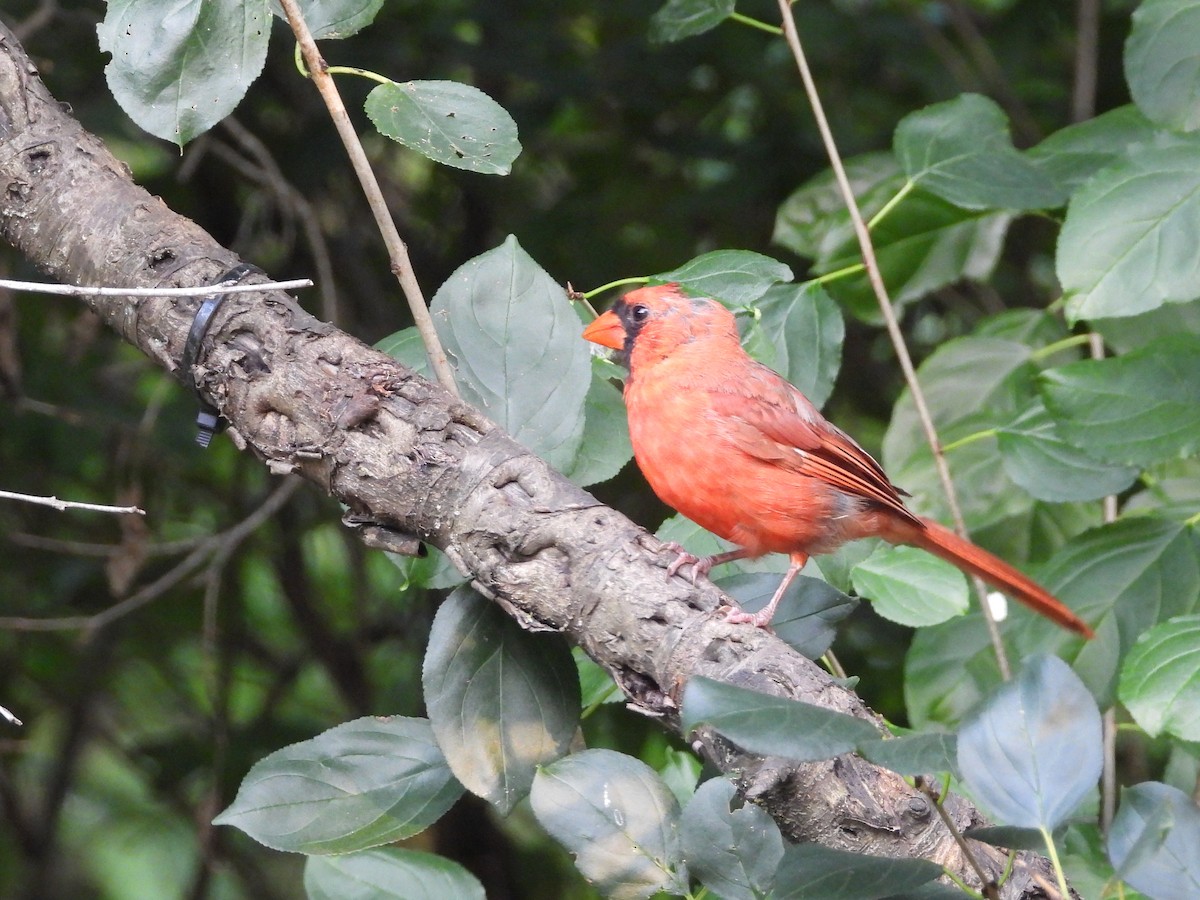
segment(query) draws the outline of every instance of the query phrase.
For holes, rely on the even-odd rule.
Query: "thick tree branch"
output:
[[[814,703],[880,723],[858,697],[770,634],[745,626],[730,626],[711,614],[724,600],[716,588],[663,577],[668,556],[648,533],[568,482],[470,407],[358,340],[313,318],[281,292],[230,296],[217,313],[195,367],[195,382],[232,423],[231,438],[278,473],[295,471],[347,504],[355,517],[421,539],[444,550],[480,591],[498,602],[527,627],[561,630],[615,676],[635,707],[678,730],[677,705],[687,679],[702,675]],[[141,287],[195,286],[209,283],[238,262],[233,254],[132,183],[125,169],[49,95],[29,60],[0,25],[0,234],[43,270],[63,282]],[[850,755],[812,765],[752,757],[709,734],[698,736],[703,750],[781,823],[788,836],[854,851],[934,859],[977,887],[978,880],[925,796],[896,775]],[[200,301],[190,298],[92,297],[84,301],[112,328],[166,370],[178,373],[187,332]],[[1022,853],[1002,897],[1044,897],[1036,882],[1053,879],[1045,859]],[[960,830],[981,821],[970,804],[952,799],[947,811]],[[973,845],[989,877],[999,877],[1006,858],[992,847]]]

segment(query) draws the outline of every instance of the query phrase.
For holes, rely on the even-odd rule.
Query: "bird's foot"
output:
[[[751,624],[755,627],[771,631],[770,624],[774,610],[765,609],[757,613],[750,613],[736,606],[722,606],[716,612],[722,616],[724,621],[731,624]]]
[[[677,554],[676,558],[667,566],[666,573],[668,579],[676,575],[683,566],[691,566],[690,582],[694,585],[698,577],[708,574],[713,564],[711,557],[699,557],[686,551],[682,545],[672,541],[663,543],[663,549]]]

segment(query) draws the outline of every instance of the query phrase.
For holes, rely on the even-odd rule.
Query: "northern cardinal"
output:
[[[910,512],[878,463],[849,436],[828,422],[802,393],[777,373],[750,358],[741,347],[733,313],[714,300],[686,297],[676,284],[639,288],[627,294],[583,331],[584,339],[616,350],[630,374],[623,389],[635,459],[652,488],[664,502],[709,531],[737,545],[738,549],[708,557],[695,557],[672,544],[679,556],[668,568],[668,577],[690,563],[694,577],[721,563],[776,552],[790,554],[790,565],[770,603],[756,615],[734,608],[726,614],[727,621],[768,625],[784,592],[811,554],[830,553],[846,541],[875,536],[895,544],[913,544],[992,584],[1068,629],[1092,638],[1092,629],[1057,599],[1021,572],[941,525]]]

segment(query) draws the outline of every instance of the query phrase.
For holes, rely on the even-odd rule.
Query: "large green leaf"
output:
[[[1057,657],[1039,655],[1028,659],[1017,678],[999,688],[960,728],[958,739],[958,766],[972,795],[995,814],[1002,824],[1052,831],[1069,816],[1098,781],[1103,765],[1101,717],[1097,705],[1081,680]]]
[[[882,545],[852,570],[852,578],[856,593],[871,600],[873,608],[883,617],[903,625],[918,627],[936,624],[965,612],[969,605],[967,585],[962,572],[950,564],[914,547]]]
[[[1158,129],[1134,106],[1130,104],[1106,112],[1092,119],[1060,129],[1029,150],[1026,155],[1066,191],[1072,193],[1095,174],[1123,157],[1129,147],[1152,139]]]
[[[1200,296],[1200,254],[1195,253],[1195,237],[1200,228],[1200,140],[1179,140],[1131,147],[1128,154],[1093,177],[1076,192],[1070,203],[1058,243],[1057,270],[1067,301],[1067,313],[1074,320],[1136,315],[1166,303],[1192,300]]]
[[[377,86],[368,95],[364,109],[380,133],[444,165],[485,174],[508,174],[514,161],[521,151],[516,124],[506,110],[478,88],[452,81],[411,81],[403,83],[390,82]]]
[[[384,0],[297,0],[308,29],[316,40],[339,39],[352,36],[373,22]],[[271,0],[272,13],[287,21],[278,0]]]
[[[476,405],[517,440],[559,469],[572,465],[584,431],[584,405],[592,381],[589,346],[579,338],[579,321],[564,292],[510,235],[504,244],[475,258],[457,269],[435,295],[430,309],[439,335],[456,365],[456,377],[466,399]]]
[[[453,805],[463,788],[455,781],[426,720],[402,717],[367,717],[339,725],[314,738],[278,750],[257,763],[244,778],[233,803],[214,819],[214,824],[231,825],[273,849],[312,854],[337,854],[366,849],[406,838],[423,831]]]
[[[1195,850],[1200,844],[1200,810],[1186,794],[1165,784],[1147,782],[1125,789],[1109,835],[1109,855],[1119,874],[1130,886],[1156,900],[1192,900],[1200,895],[1200,857]]]
[[[432,627],[423,668],[425,700],[434,734],[453,772],[462,784],[506,814],[529,793],[537,766],[565,754],[578,722],[580,696],[575,664],[561,635],[527,633],[492,603],[470,588],[459,588],[439,608]]]
[[[1200,741],[1200,614],[1169,619],[1140,636],[1123,664],[1119,687],[1120,699],[1138,724],[1152,736],[1167,733],[1186,741]]]
[[[1040,570],[1044,585],[1096,629],[1097,637],[1085,642],[1020,611],[1014,614],[1018,645],[1023,654],[1034,652],[1060,652],[1071,650],[1074,668],[1102,704],[1111,703],[1120,663],[1139,635],[1163,620],[1200,611],[1200,538],[1180,523],[1147,517],[1132,517],[1098,527],[1071,540]]]
[[[1012,146],[1006,114],[995,102],[978,94],[964,94],[952,100],[933,105],[905,117],[897,127],[894,138],[895,153],[910,181],[957,206],[969,209],[1038,209],[1058,207],[1066,201],[1066,195],[1050,177]]]
[[[649,36],[653,42],[672,42],[703,33],[717,27],[735,11],[735,0],[669,0],[651,16]]]
[[[1166,336],[1183,333],[1200,334],[1200,300],[1190,302],[1166,304],[1155,309],[1135,316],[1099,319],[1093,323],[1093,329],[1102,335],[1106,344],[1118,353],[1126,353]]]
[[[388,847],[344,855],[325,857],[310,856],[306,862],[304,873],[304,886],[308,900],[469,900],[485,900],[485,890],[478,880],[463,867],[454,861],[428,853],[396,847]]]
[[[921,629],[916,632],[906,654],[903,686],[906,709],[912,726],[919,729],[957,727],[969,711],[977,707],[987,693],[1002,681],[981,612],[974,612],[939,625]]]
[[[632,453],[622,392],[608,379],[610,366],[598,357],[592,357],[592,380],[586,398],[584,410],[584,429],[576,458],[562,472],[575,483],[584,487],[613,478],[632,457]]]
[[[1093,500],[1123,491],[1134,482],[1138,474],[1138,468],[1099,461],[1060,436],[1041,398],[1034,400],[1022,413],[997,433],[998,445],[1005,471],[1013,482],[1038,499],[1054,502]]]
[[[1131,30],[1125,46],[1124,67],[1131,94],[1136,104],[1149,119],[1172,130],[1190,131],[1200,128],[1200,50],[1200,3],[1195,0],[1144,0],[1133,13]]]
[[[685,689],[681,720],[685,733],[705,723],[747,751],[755,754],[780,756],[803,761],[826,759],[851,751],[861,742],[881,739],[880,731],[868,721],[810,704],[765,694],[698,676],[690,680]]]
[[[678,282],[690,295],[714,297],[733,307],[749,304],[760,297],[772,286],[781,282],[791,282],[793,275],[789,267],[779,261],[758,253],[742,250],[719,250],[703,254],[675,269],[652,276],[654,281],[660,283]]]
[[[865,759],[903,775],[915,775],[936,772],[954,772],[957,776],[957,739],[955,735],[937,732],[905,734],[894,738],[859,743],[858,751]]]
[[[596,749],[573,754],[539,769],[531,794],[532,809],[540,824],[575,856],[577,867],[602,895],[632,899],[649,897],[661,890],[683,894],[687,884],[687,872],[679,846],[679,806],[674,796],[654,770],[641,761],[610,750]]]
[[[1195,454],[1200,446],[1200,335],[1178,334],[1162,338],[1120,357],[1080,361],[1045,371],[1040,376],[1041,393],[1059,434],[1076,446],[1086,449],[1088,455],[1111,463],[1143,466]]]
[[[779,284],[773,286],[754,303],[757,315],[744,338],[744,343],[751,344],[753,330],[757,330],[763,339],[761,343],[770,348],[770,354],[762,354],[761,361],[780,373],[818,407],[823,405],[831,393],[841,362],[845,326],[840,308],[819,283],[810,281],[801,285]]]
[[[776,875],[772,900],[869,900],[906,895],[942,875],[942,867],[926,860],[887,858],[832,849],[815,843],[788,845]]]
[[[110,89],[123,110],[142,128],[181,147],[231,113],[261,71],[265,61],[271,21],[266,4],[234,0],[185,0],[164,6],[161,0],[114,0],[107,5],[104,21],[97,27],[100,49],[113,54],[105,72]]]
[[[726,900],[759,900],[770,895],[775,871],[784,853],[784,839],[774,820],[759,806],[744,800],[738,804],[734,785],[724,778],[712,778],[700,786],[683,810],[681,825],[682,851],[689,864],[689,872],[714,894]]]
[[[1008,213],[982,213],[965,210],[918,188],[909,194],[871,231],[881,273],[894,303],[901,307],[948,285],[964,280],[983,280],[990,276],[998,260],[1012,215]],[[871,323],[881,321],[878,304],[865,273],[860,272],[827,281],[824,286],[857,317]],[[818,271],[825,273],[835,272],[861,262],[856,242],[841,248],[841,254],[817,266]]]
[[[854,231],[844,200],[832,170],[825,170],[796,189],[778,208],[772,238],[774,242],[821,265],[838,255],[844,255],[844,248],[854,240]],[[858,155],[844,161],[846,175],[864,216],[874,216],[905,184],[893,153],[880,151]]]

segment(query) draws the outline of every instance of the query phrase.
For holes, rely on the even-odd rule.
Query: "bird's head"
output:
[[[585,329],[582,336],[591,342],[617,350],[619,362],[632,370],[665,359],[686,345],[701,341],[738,342],[736,323],[731,312],[719,302],[706,298],[689,298],[683,294],[677,283],[638,288],[616,301],[611,309],[600,316]]]

